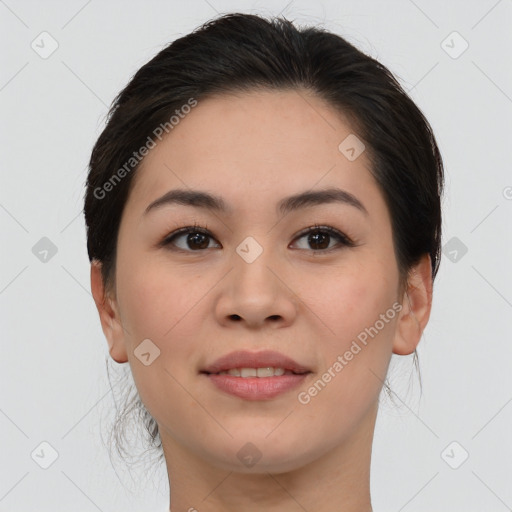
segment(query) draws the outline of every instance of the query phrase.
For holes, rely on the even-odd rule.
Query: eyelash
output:
[[[326,234],[338,240],[338,245],[327,249],[308,249],[314,253],[327,253],[333,250],[341,249],[345,247],[355,247],[356,245],[352,240],[343,233],[330,226],[316,224],[303,230],[294,238],[294,241],[310,234],[318,232]],[[164,247],[169,250],[193,253],[203,252],[205,249],[190,250],[177,247],[171,247],[176,238],[186,234],[199,233],[207,236],[215,240],[208,229],[207,225],[203,226],[195,223],[194,225],[181,228],[166,236],[159,245],[159,247]],[[309,250],[307,249],[299,249],[302,250]]]

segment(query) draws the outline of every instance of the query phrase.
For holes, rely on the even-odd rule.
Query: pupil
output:
[[[196,248],[203,249],[208,247],[208,239],[207,235],[200,233],[192,233],[194,234],[189,234],[187,242],[189,243],[189,247],[191,246],[192,249]]]
[[[329,245],[329,235],[327,234],[321,233],[309,234],[309,242],[313,248],[320,249],[324,249],[328,247]]]
[[[317,232],[309,235],[308,239],[311,246],[316,249],[326,249],[329,245],[329,235],[327,234]],[[204,249],[208,247],[208,236],[204,234],[200,233],[194,233],[188,235],[188,241],[189,247],[197,249]]]

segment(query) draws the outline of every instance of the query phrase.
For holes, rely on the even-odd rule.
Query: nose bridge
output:
[[[258,325],[264,323],[266,319],[278,320],[285,323],[289,323],[295,315],[295,305],[292,294],[279,277],[280,266],[276,260],[276,251],[264,246],[263,238],[268,241],[269,237],[260,236],[261,243],[253,236],[248,236],[237,246],[232,257],[233,270],[229,274],[224,290],[217,306],[217,313],[222,321],[229,319],[244,320],[247,324]]]
[[[253,236],[247,236],[236,248],[233,257],[235,282],[241,286],[244,292],[250,294],[252,289],[253,294],[263,293],[269,295],[275,294],[275,277],[268,267],[272,267],[272,259],[276,264],[275,257],[275,253],[269,246],[268,242],[269,236],[264,241],[262,236],[258,237],[262,244]]]

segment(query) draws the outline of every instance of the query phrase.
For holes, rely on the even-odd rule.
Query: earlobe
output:
[[[414,266],[409,273],[408,280],[402,299],[402,309],[398,318],[393,346],[393,353],[401,355],[407,355],[412,353],[416,348],[429,319],[432,305],[432,273],[431,260],[429,255],[425,254],[422,258],[419,263]]]
[[[101,263],[97,260],[93,260],[91,264],[91,291],[98,311],[103,332],[107,340],[111,357],[118,363],[124,363],[128,361],[123,330],[117,309],[117,305],[115,299],[107,296],[101,272]]]

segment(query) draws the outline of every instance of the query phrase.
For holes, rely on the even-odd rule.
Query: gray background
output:
[[[512,156],[511,152],[512,82],[512,0],[452,1],[400,0],[386,1],[237,1],[209,0],[132,2],[85,0],[39,2],[0,0],[0,38],[3,49],[0,74],[2,188],[0,194],[1,253],[0,300],[2,315],[0,426],[0,511],[167,511],[168,489],[163,466],[148,478],[148,467],[129,475],[118,464],[114,470],[101,439],[104,418],[115,408],[105,370],[106,345],[89,290],[89,273],[82,208],[86,168],[92,145],[102,129],[107,106],[135,71],[164,46],[219,13],[238,11],[287,16],[302,23],[321,23],[389,66],[431,122],[444,157],[447,184],[444,205],[444,257],[435,287],[432,317],[419,348],[423,393],[411,357],[394,356],[389,376],[395,404],[384,396],[376,428],[372,472],[372,493],[375,512],[512,511],[512,343],[510,337],[512,310],[511,272]],[[51,463],[52,449],[40,443],[48,442],[59,455],[47,470],[39,466]],[[57,43],[59,47],[50,56],[44,55]]]

